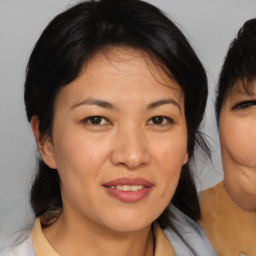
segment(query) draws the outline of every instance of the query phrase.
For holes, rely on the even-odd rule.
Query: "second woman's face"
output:
[[[149,226],[165,209],[173,196],[176,189],[182,166],[188,161],[187,148],[187,131],[184,110],[184,96],[180,87],[168,77],[146,57],[138,51],[122,48],[114,48],[103,54],[99,54],[91,60],[79,77],[60,91],[56,98],[52,138],[49,147],[53,152],[42,158],[51,167],[57,169],[60,177],[64,214],[72,221],[81,220],[89,226],[105,228],[117,231],[135,231]]]
[[[219,125],[219,129],[221,145],[225,184],[229,193],[235,202],[241,207],[247,210],[256,210],[256,80],[253,85],[251,94],[246,93],[239,82],[233,87],[223,105],[220,116]]]

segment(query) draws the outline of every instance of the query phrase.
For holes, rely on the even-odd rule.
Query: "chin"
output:
[[[247,201],[246,199],[247,204],[245,205],[245,209],[248,211],[256,211],[256,192],[255,190],[253,195],[251,194],[249,198],[248,199]]]
[[[142,230],[149,227],[153,222],[154,220],[145,221],[145,219],[137,219],[135,218],[127,222],[127,220],[122,223],[119,224],[122,224],[117,226],[119,227],[117,227],[119,231],[128,232],[133,232],[137,231]]]
[[[243,197],[238,204],[240,207],[246,211],[256,211],[256,189],[254,188],[253,190],[255,191],[246,191],[246,193]]]
[[[114,214],[110,216],[106,219],[104,221],[106,226],[108,226],[110,230],[111,229],[117,232],[135,232],[149,227],[154,221],[157,217],[153,216],[146,216],[146,214],[142,215],[137,213],[138,214],[129,214],[125,213],[127,214]]]
[[[256,202],[255,202],[252,204],[246,205],[248,204],[244,205],[246,204],[241,204],[240,206],[243,210],[247,211],[252,212],[256,211]]]

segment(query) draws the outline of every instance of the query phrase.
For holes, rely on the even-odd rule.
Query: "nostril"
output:
[[[117,150],[117,149],[112,151],[111,160],[114,165],[120,165],[124,166],[128,169],[132,170],[146,166],[149,162],[149,154],[143,150],[138,151],[121,150]]]

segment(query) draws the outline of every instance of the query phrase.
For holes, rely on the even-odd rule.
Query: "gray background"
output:
[[[31,226],[34,220],[28,202],[28,191],[34,171],[36,148],[30,127],[26,120],[23,101],[23,88],[25,69],[28,58],[34,44],[45,26],[55,15],[73,4],[76,1],[64,0],[0,0],[0,86],[1,90],[0,97],[0,219],[0,247],[11,242],[18,235],[17,231]],[[222,178],[222,173],[218,137],[213,108],[215,93],[215,86],[222,63],[230,42],[235,36],[238,30],[245,21],[256,16],[256,0],[147,0],[162,9],[180,28],[188,38],[204,65],[208,74],[210,94],[204,124],[204,131],[207,135],[213,152],[213,159],[212,163],[203,155],[199,152],[197,157],[195,174],[199,190],[213,185]]]

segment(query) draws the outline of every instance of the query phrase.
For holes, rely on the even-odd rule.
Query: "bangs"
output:
[[[237,85],[241,91],[249,95],[251,95],[255,93],[256,85],[256,76],[250,77],[251,76],[246,76],[244,77],[237,82]]]
[[[232,97],[233,94],[237,92],[248,95],[252,95],[256,94],[256,77],[249,79],[247,78],[249,77],[245,77],[243,78],[241,80],[241,78],[236,81],[229,89],[226,93],[224,100],[225,101],[228,97]]]

